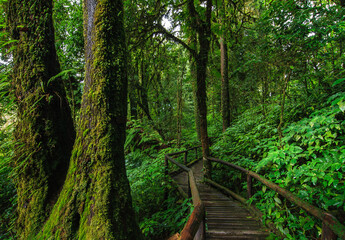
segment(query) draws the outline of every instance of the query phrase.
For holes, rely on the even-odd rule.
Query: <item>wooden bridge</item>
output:
[[[210,180],[204,178],[202,170],[202,161],[198,160],[198,146],[185,151],[168,154],[165,157],[165,164],[166,174],[171,176],[177,184],[181,194],[186,197],[192,197],[193,201],[194,209],[186,225],[180,234],[178,232],[168,240],[192,240],[207,239],[211,240],[236,239],[265,239],[271,231],[263,226],[259,218],[262,214],[254,207],[246,204],[246,199]],[[306,202],[284,189],[253,172],[236,165],[213,158],[208,158],[209,161],[223,164],[243,172],[247,173],[247,194],[249,198],[252,196],[252,179],[254,178],[305,210],[309,213],[323,222],[321,240],[328,240],[345,239],[345,227],[332,215]],[[188,153],[195,150],[195,160],[188,164]],[[169,173],[169,162],[177,166],[179,169]],[[183,155],[183,165],[175,159],[178,155]],[[222,194],[226,191],[227,195]]]

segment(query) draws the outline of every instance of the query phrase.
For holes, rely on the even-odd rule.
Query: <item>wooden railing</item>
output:
[[[165,172],[168,176],[169,172],[169,162],[174,164],[184,171],[188,172],[188,195],[192,197],[194,209],[185,226],[179,235],[173,239],[190,240],[201,240],[205,239],[205,208],[203,203],[201,200],[194,175],[191,169],[184,165],[178,162],[174,159],[172,157],[177,155],[184,154],[184,163],[187,164],[187,160],[188,152],[195,150],[196,158],[197,160],[198,156],[198,147],[194,147],[183,151],[169,154],[165,155]]]
[[[251,198],[253,194],[252,182],[252,178],[254,178],[266,186],[303,209],[310,214],[317,218],[321,220],[323,224],[322,227],[322,233],[321,240],[330,240],[337,239],[337,236],[345,240],[345,226],[340,223],[333,215],[316,207],[301,199],[287,190],[280,187],[276,184],[268,180],[256,173],[245,169],[241,167],[234,164],[217,159],[216,158],[208,157],[208,161],[220,163],[224,165],[229,166],[242,172],[247,174],[247,197]],[[245,199],[230,191],[229,191],[232,196],[236,198],[242,202],[245,202]],[[217,187],[221,186],[208,179],[205,179],[205,181]]]

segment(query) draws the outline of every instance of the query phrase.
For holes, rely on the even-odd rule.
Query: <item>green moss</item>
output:
[[[14,0],[9,2],[9,22],[12,38],[19,40],[18,45],[13,54],[14,65],[13,70],[13,82],[18,108],[18,121],[15,133],[16,145],[14,155],[14,163],[16,167],[16,184],[18,195],[18,217],[17,230],[19,238],[27,239],[36,234],[48,216],[53,201],[63,181],[62,177],[67,169],[70,153],[74,138],[73,124],[68,105],[64,103],[65,96],[62,81],[57,81],[48,89],[47,84],[49,79],[60,71],[56,56],[53,37],[54,35],[51,15],[52,1],[41,1],[28,0],[22,1]],[[17,26],[25,26],[29,31],[19,33]],[[67,130],[68,134],[61,134],[62,129]]]
[[[69,171],[66,182],[58,200],[48,220],[45,224],[43,230],[39,233],[38,238],[46,238],[55,231],[55,238],[82,239],[141,239],[141,234],[135,220],[131,199],[129,186],[125,171],[123,146],[125,137],[125,121],[119,122],[118,119],[124,119],[127,112],[126,95],[127,85],[125,61],[126,48],[123,29],[122,8],[122,1],[116,1],[102,0],[97,2],[97,6],[94,17],[95,28],[89,37],[93,39],[94,45],[85,51],[92,51],[93,58],[85,60],[87,64],[85,84],[85,90],[82,102],[81,114],[76,142],[74,148]],[[84,9],[87,5],[88,1],[84,1]],[[85,11],[84,16],[90,15]],[[117,26],[115,29],[110,26]]]

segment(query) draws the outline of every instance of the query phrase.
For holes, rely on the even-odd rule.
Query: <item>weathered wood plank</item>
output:
[[[185,173],[183,175],[176,175],[173,179],[177,179],[182,189],[187,189],[188,177],[190,182],[191,180],[193,187],[192,191],[199,190],[199,197],[203,204],[206,211],[206,216],[205,220],[207,225],[206,238],[207,240],[237,239],[264,239],[268,236],[268,232],[263,229],[261,224],[240,204],[209,185],[200,182],[203,178],[201,170],[203,165],[198,163],[191,168],[194,172]],[[185,239],[182,236],[183,232],[181,232],[181,239]],[[197,202],[200,200],[196,196]],[[184,236],[188,239],[188,236]]]

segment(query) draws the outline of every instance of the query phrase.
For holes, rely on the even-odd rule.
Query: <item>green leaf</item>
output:
[[[339,107],[342,112],[345,112],[345,104],[342,99],[341,101],[337,103]]]
[[[263,186],[262,189],[263,192],[265,193],[267,189],[267,187],[265,186]]]
[[[318,179],[316,178],[318,177],[312,177],[312,181],[313,185],[316,185]]]
[[[337,80],[333,83],[332,87],[336,86],[338,84],[343,83],[341,82],[345,81],[345,78],[342,78]]]
[[[276,203],[281,204],[282,204],[281,200],[277,197],[274,198],[274,199]]]

